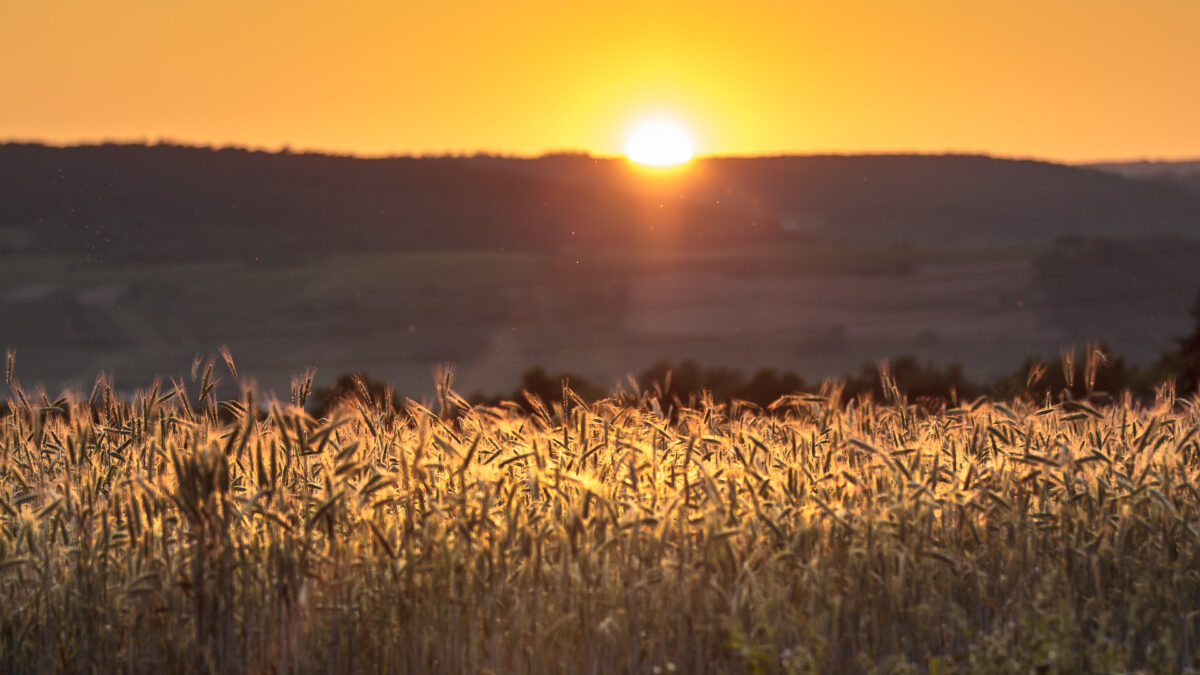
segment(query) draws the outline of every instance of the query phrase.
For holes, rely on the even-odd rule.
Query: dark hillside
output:
[[[816,240],[831,243],[933,245],[1037,244],[1068,236],[1126,238],[1150,235],[1196,236],[1200,231],[1200,196],[1179,186],[1055,164],[971,156],[840,156],[706,159],[674,175],[645,174],[620,160],[568,155],[531,159],[473,158],[357,158],[158,146],[109,145],[67,148],[9,144],[0,147],[0,251],[85,255],[107,260],[243,259],[287,263],[333,252],[416,250],[568,251],[660,246],[676,248],[745,246],[779,240]]]
[[[751,215],[687,204],[671,209],[651,208],[643,197],[544,178],[482,168],[454,158],[365,159],[161,146],[106,146],[67,148],[10,145],[0,147],[0,226],[31,232],[22,245],[31,252],[88,254],[110,259],[144,260],[242,258],[284,262],[321,253],[386,250],[461,249],[553,251],[571,247],[619,247],[654,238],[667,224],[686,222],[689,226],[682,243],[723,244],[752,242],[767,233]]]
[[[1166,183],[1184,187],[1200,194],[1200,160],[1189,161],[1145,161],[1100,163],[1089,165],[1091,168],[1122,176]]]
[[[1171,187],[1141,183],[1060,165],[1029,161],[1014,161],[968,156],[930,157],[868,157],[784,158],[773,160],[732,160],[724,172],[736,188],[769,204],[769,211],[794,219],[816,214],[836,236],[851,241],[884,240],[918,245],[936,241],[971,244],[1032,243],[1065,236],[1129,237],[1153,234],[1200,234],[1200,200]]]
[[[1200,236],[1200,196],[1178,185],[1127,177],[1091,169],[1042,162],[961,155],[868,155],[734,158],[715,158],[697,162],[686,181],[687,196],[696,203],[715,204],[767,215],[791,230],[834,243],[937,245],[1038,244],[1064,237],[1126,238],[1169,235]],[[624,172],[595,170],[584,158],[566,156],[529,160],[493,160],[491,164],[545,176],[565,176],[581,182],[596,181],[618,186],[628,181]]]

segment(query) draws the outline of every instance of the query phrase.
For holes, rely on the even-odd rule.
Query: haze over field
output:
[[[434,367],[452,362],[464,391],[507,392],[533,366],[580,373],[606,386],[661,359],[693,359],[712,366],[790,369],[812,379],[844,375],[880,358],[912,354],[983,377],[1011,371],[1025,356],[1053,357],[1063,345],[1099,340],[1137,364],[1147,365],[1190,328],[1188,312],[1200,280],[1193,261],[1200,250],[1200,195],[1175,170],[1138,177],[1138,164],[1092,168],[974,156],[833,156],[703,159],[672,173],[648,173],[621,160],[566,154],[527,160],[497,157],[367,159],[162,146],[51,147],[0,146],[0,253],[3,257],[0,341],[20,352],[22,367],[53,388],[66,383],[87,386],[97,369],[112,369],[126,385],[144,384],[157,375],[181,375],[194,356],[228,343],[243,366],[271,390],[285,391],[291,376],[316,365],[320,385],[350,371],[365,371],[414,395],[430,391]]]

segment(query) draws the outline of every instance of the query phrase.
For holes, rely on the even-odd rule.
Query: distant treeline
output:
[[[716,403],[742,402],[765,408],[788,395],[819,392],[848,401],[867,396],[875,400],[892,400],[899,395],[934,410],[985,397],[1002,400],[1018,397],[1047,402],[1087,399],[1103,401],[1128,393],[1136,400],[1151,401],[1162,394],[1164,385],[1182,397],[1196,393],[1200,368],[1200,330],[1147,368],[1130,367],[1121,357],[1109,355],[1102,345],[1079,350],[1065,350],[1053,359],[1026,358],[1019,367],[1005,375],[988,380],[969,379],[959,364],[939,365],[909,355],[862,366],[859,372],[840,378],[808,379],[794,372],[763,368],[749,375],[735,368],[702,366],[690,358],[674,364],[664,360],[640,371],[614,390],[573,372],[547,372],[542,366],[526,370],[514,391],[501,395],[472,394],[463,399],[449,392],[448,381],[441,395],[454,400],[439,401],[439,415],[452,411],[453,404],[496,405],[509,400],[530,411],[540,403],[561,402],[567,391],[587,403],[606,398],[655,399],[663,409],[697,404],[706,398]],[[311,390],[311,382],[305,383],[303,393],[291,397],[316,417],[328,417],[339,403],[350,402],[399,410],[405,398],[386,383],[363,373],[346,373],[330,386]],[[8,413],[9,403],[0,400],[0,418]]]
[[[567,154],[525,159],[478,156],[376,159],[177,146],[107,145],[60,148],[29,144],[0,144],[0,253],[72,255],[111,262],[235,260],[265,264],[298,264],[329,253],[390,250],[622,250],[644,246],[727,247],[817,238],[854,244],[960,245],[1048,243],[1061,236],[1113,237],[1193,235],[1200,196],[1176,183],[1131,179],[1078,167],[975,156],[870,155],[705,159],[669,186],[629,171],[622,161]]]
[[[750,374],[728,367],[705,367],[690,359],[673,364],[663,360],[630,377],[627,383],[614,390],[572,372],[548,372],[540,366],[526,370],[514,391],[501,395],[471,394],[466,400],[473,404],[493,405],[510,400],[529,410],[533,398],[549,404],[563,400],[564,386],[586,403],[613,396],[636,398],[647,395],[660,401],[662,407],[698,402],[706,396],[719,403],[740,401],[766,408],[783,396],[839,389],[843,401],[865,396],[886,401],[891,393],[884,391],[885,382],[894,382],[897,389],[910,400],[935,408],[985,396],[1003,399],[1020,396],[1035,400],[1116,396],[1127,390],[1137,399],[1152,399],[1162,383],[1178,380],[1160,364],[1143,370],[1127,366],[1122,358],[1106,356],[1100,348],[1073,355],[1068,353],[1047,361],[1029,358],[1010,374],[987,381],[976,381],[966,376],[958,364],[940,366],[909,355],[876,364],[865,364],[858,373],[823,381],[807,379],[795,372],[764,368]],[[327,416],[339,400],[361,401],[368,397],[373,402],[392,401],[395,407],[404,399],[391,393],[386,384],[361,374],[346,374],[330,387],[315,390],[307,408],[317,417]]]
[[[863,366],[858,373],[830,380],[809,380],[794,372],[765,368],[749,374],[728,367],[705,367],[690,359],[674,364],[661,360],[633,377],[624,394],[650,393],[664,403],[686,404],[710,395],[715,402],[743,401],[764,408],[785,396],[803,392],[829,391],[830,386],[840,389],[842,401],[866,396],[885,401],[891,394],[883,389],[891,382],[907,398],[937,407],[986,396],[1003,399],[1021,395],[1035,400],[1116,396],[1127,390],[1136,398],[1151,399],[1163,383],[1177,380],[1159,364],[1143,370],[1129,367],[1123,359],[1106,356],[1101,348],[1073,355],[1065,354],[1048,361],[1031,358],[1010,374],[982,382],[968,378],[958,364],[941,366],[908,356]],[[528,394],[550,402],[561,400],[564,382],[579,398],[591,402],[615,393],[582,376],[570,373],[549,373],[538,366],[524,373],[519,387],[508,395],[497,397],[471,396],[472,403],[493,403],[508,399],[528,405]]]
[[[467,398],[468,403],[493,405],[511,400],[528,409],[535,405],[534,400],[550,403],[562,401],[566,389],[587,403],[612,396],[638,398],[647,395],[660,401],[662,407],[698,402],[705,396],[718,403],[739,401],[765,408],[785,396],[808,392],[838,392],[843,401],[864,397],[887,401],[895,395],[886,388],[890,387],[911,401],[936,409],[986,396],[998,399],[1022,397],[1035,401],[1060,401],[1066,399],[1112,399],[1127,392],[1137,400],[1152,401],[1165,386],[1173,387],[1179,396],[1196,392],[1199,338],[1192,338],[1190,357],[1182,350],[1170,352],[1149,368],[1130,367],[1122,358],[1108,355],[1102,346],[1079,351],[1069,350],[1050,360],[1028,358],[1010,374],[984,381],[969,379],[958,364],[941,366],[910,356],[864,365],[858,373],[831,380],[809,380],[794,372],[765,368],[750,375],[728,367],[705,367],[690,359],[674,364],[663,360],[643,370],[615,391],[572,372],[550,373],[540,366],[525,371],[517,388],[506,395],[492,396],[476,393]],[[346,374],[330,387],[316,390],[307,408],[318,417],[327,415],[338,401],[368,399],[377,403],[387,401],[398,407],[401,400],[384,384],[361,374]]]

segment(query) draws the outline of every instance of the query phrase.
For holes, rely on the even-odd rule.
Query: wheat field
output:
[[[445,673],[1177,672],[1195,667],[1200,656],[1200,409],[1165,390],[1156,405],[980,400],[930,412],[887,385],[887,401],[841,400],[836,387],[781,399],[767,411],[735,402],[670,405],[646,391],[588,404],[571,394],[530,406],[471,407],[443,382],[436,402],[376,400],[365,387],[327,418],[315,419],[301,409],[312,379],[298,378],[290,403],[258,401],[250,388],[237,399],[217,401],[211,362],[189,386],[155,387],[131,397],[119,397],[101,378],[90,394],[53,400],[11,384],[10,412],[0,420],[0,665],[3,672]]]

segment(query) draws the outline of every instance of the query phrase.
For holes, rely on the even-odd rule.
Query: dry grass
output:
[[[773,413],[704,403],[665,416],[652,398],[587,405],[569,396],[530,415],[513,408],[470,408],[446,388],[438,414],[409,401],[396,414],[381,400],[347,405],[331,420],[313,420],[294,405],[273,404],[263,417],[249,393],[240,401],[215,401],[211,369],[200,369],[202,397],[189,400],[182,388],[119,399],[101,382],[88,399],[52,401],[14,389],[12,413],[0,421],[0,667],[7,672],[756,672],[995,672],[1176,671],[1196,666],[1200,644],[1200,444],[1200,411],[1167,395],[1155,409],[982,402],[932,415],[904,402],[834,404],[834,393],[780,400]]]

